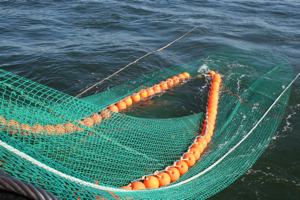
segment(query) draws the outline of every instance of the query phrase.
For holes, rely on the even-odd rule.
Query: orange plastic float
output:
[[[148,94],[146,90],[143,89],[139,91],[141,99],[142,98],[147,98]]]
[[[161,92],[161,87],[158,85],[154,85],[153,88],[154,92],[157,93]]]
[[[178,171],[180,172],[180,176],[181,175],[185,174],[188,170],[188,164],[184,161],[178,161],[177,163],[176,161],[176,165],[175,168],[179,170]]]
[[[146,177],[146,178],[143,182],[146,188],[158,188],[159,186],[159,181],[156,177],[152,176],[148,176],[150,177]]]
[[[133,101],[136,102],[140,101],[140,95],[137,93],[133,93],[131,98],[132,98]]]
[[[157,176],[157,178],[159,182],[159,187],[160,187],[170,184],[171,180],[170,176],[166,173],[162,172],[161,174],[160,172]]]
[[[124,101],[126,104],[126,106],[128,106],[132,105],[132,98],[130,97],[126,97],[128,98],[124,99]]]
[[[119,111],[118,107],[115,105],[111,105],[108,109],[111,111],[118,113]]]
[[[153,88],[147,88],[147,92],[148,96],[150,96],[154,95],[154,91]]]
[[[178,80],[181,82],[184,80],[185,76],[182,74],[177,75],[177,77],[181,79]]]
[[[193,154],[196,160],[197,160],[200,158],[200,154],[203,152],[199,153],[201,152],[196,148],[192,147],[189,151],[189,153]]]
[[[146,189],[145,185],[141,182],[139,181],[135,181],[137,182],[133,182],[131,185],[131,186],[133,190],[137,190]]]
[[[180,81],[179,80],[177,76],[173,76],[172,78],[174,83],[174,85],[179,84]]]
[[[170,87],[172,87],[174,84],[173,80],[171,78],[167,78],[169,79],[166,79],[167,85]]]
[[[168,86],[166,82],[162,81],[160,82],[159,82],[161,89],[164,90],[168,89]]]
[[[193,154],[189,153],[188,153],[183,156],[183,160],[187,163],[188,167],[190,167],[194,166],[194,165],[196,161],[195,156]]]
[[[173,182],[179,179],[180,177],[180,173],[178,169],[173,167],[171,169],[170,167],[167,171],[166,169],[166,173],[170,176],[171,182]]]
[[[184,72],[183,74],[186,79],[189,79],[190,78],[190,74],[188,72]]]
[[[121,101],[116,104],[116,105],[120,111],[121,110],[126,109],[126,103],[123,101]]]

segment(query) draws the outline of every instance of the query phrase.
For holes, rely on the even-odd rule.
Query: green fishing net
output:
[[[85,98],[76,98],[6,71],[0,69],[0,140],[0,168],[17,179],[36,185],[63,199],[166,199],[205,199],[225,188],[249,169],[265,149],[280,123],[284,115],[289,96],[290,88],[284,94],[257,127],[242,143],[238,144],[261,118],[274,101],[293,78],[293,69],[286,60],[276,55],[231,48],[224,48],[204,56],[192,62],[164,69],[138,78]],[[173,118],[155,119],[134,117],[121,113],[107,112],[106,107],[141,89],[151,86],[185,71],[189,72],[192,78],[189,82],[197,81],[197,75],[207,73],[211,69],[222,75],[222,86],[220,92],[219,104],[214,136],[198,162],[176,181],[162,188],[136,191],[121,190],[120,187],[157,170],[162,170],[171,165],[185,153],[201,130],[205,114],[201,112],[195,114]],[[81,121],[86,117],[91,117],[94,113],[102,114],[102,121],[91,126],[82,126]],[[52,130],[52,126],[69,127],[73,128],[59,132]],[[206,76],[206,83],[209,87],[210,78]],[[29,127],[27,132],[24,127]]]

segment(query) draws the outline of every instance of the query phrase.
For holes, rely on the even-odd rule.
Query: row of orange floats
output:
[[[91,128],[94,126],[99,125],[103,119],[107,119],[111,117],[111,111],[118,112],[125,109],[133,103],[154,95],[174,86],[185,80],[189,79],[190,77],[189,73],[185,72],[182,74],[180,74],[171,78],[166,79],[166,81],[162,81],[158,84],[148,88],[145,90],[141,90],[137,93],[135,93],[111,106],[107,109],[102,110],[99,114],[97,113],[92,114],[90,117],[86,117],[82,120],[77,120],[72,123],[68,123],[55,125],[47,125],[43,126],[39,124],[35,124],[31,126],[24,123],[20,124],[15,120],[8,120],[1,116],[0,117],[0,130],[4,130],[9,133],[14,134],[19,132],[26,136],[33,135],[59,135],[70,134],[79,131],[83,131],[86,127]],[[70,122],[72,120],[67,120]]]
[[[125,109],[133,104],[133,102],[138,102],[149,97],[153,96],[154,94],[161,93],[161,92],[170,88],[180,83],[181,82],[190,78],[190,74],[186,72],[183,73],[178,75],[171,78],[166,79],[166,81],[162,81],[157,84],[154,85],[145,89],[142,89],[138,92],[133,94],[114,104],[109,106],[108,109],[114,112],[118,112]]]
[[[218,104],[219,96],[219,92],[221,81],[221,76],[213,71],[210,71],[209,74],[212,78],[212,84],[211,84],[209,96],[207,108],[206,118],[203,125],[201,136],[197,136],[193,144],[189,148],[187,152],[177,161],[175,161],[172,167],[168,167],[164,170],[159,172],[157,170],[154,174],[145,176],[137,180],[126,186],[120,187],[128,190],[139,190],[149,188],[156,188],[164,186],[169,184],[177,180],[184,174],[188,171],[190,167],[194,166],[197,160],[198,160],[210,141],[213,134],[216,120]]]

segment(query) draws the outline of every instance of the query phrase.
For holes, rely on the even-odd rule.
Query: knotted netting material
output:
[[[198,72],[199,66],[205,64],[211,69],[222,75],[222,86],[220,92],[219,104],[214,136],[198,162],[176,181],[167,186],[156,189],[135,191],[124,190],[119,188],[134,180],[171,165],[185,153],[201,130],[203,119],[203,113],[175,118],[163,119],[151,119],[134,117],[123,114],[111,112],[110,117],[102,120],[99,124],[69,133],[59,134],[37,133],[23,134],[20,127],[6,126],[2,123],[0,135],[1,142],[0,151],[1,169],[16,178],[38,186],[63,199],[141,199],[205,199],[223,189],[239,177],[249,169],[265,149],[283,118],[290,90],[288,89],[256,128],[240,145],[236,146],[262,117],[278,96],[293,78],[293,70],[287,61],[277,56],[262,56],[258,53],[245,52],[241,55],[233,57],[235,50],[230,50],[223,49],[193,62],[180,66],[176,66],[152,73],[97,94],[85,98],[79,99],[3,70],[0,77],[1,85],[0,89],[1,115],[7,121],[14,120],[20,124],[27,124],[31,126],[38,124],[42,126],[72,123],[77,126],[76,121],[95,113],[99,113],[109,105],[147,86],[149,87],[165,79],[186,71],[194,78],[200,73],[205,73],[208,69]],[[233,152],[224,157],[229,150]]]

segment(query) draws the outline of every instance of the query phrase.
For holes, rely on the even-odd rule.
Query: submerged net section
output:
[[[235,180],[251,167],[266,147],[283,117],[289,96],[289,90],[284,94],[254,131],[240,144],[239,143],[251,129],[261,118],[274,101],[292,79],[293,73],[290,64],[280,57],[231,49],[223,49],[184,66],[176,66],[146,75],[110,89],[110,90],[81,99],[76,98],[5,71],[1,69],[0,104],[1,102],[0,138],[2,142],[0,148],[1,169],[20,180],[42,187],[62,199],[111,199],[115,198],[126,199],[205,199],[223,189]],[[222,88],[220,92],[219,104],[214,136],[198,162],[185,174],[178,180],[167,186],[152,190],[130,191],[120,189],[120,187],[127,184],[136,179],[171,165],[187,150],[201,130],[203,113],[176,118],[164,119],[151,119],[134,117],[107,111],[105,107],[131,94],[187,70],[194,79],[198,73],[205,73],[209,70],[206,66],[222,75]],[[103,118],[92,126],[85,125],[80,122],[95,113],[99,113]],[[34,161],[26,158],[8,147],[4,143],[35,159]],[[233,151],[227,155],[228,150]],[[44,167],[37,162],[49,167]]]

